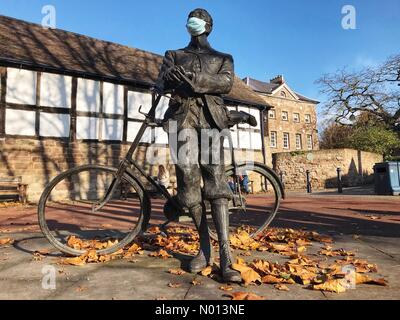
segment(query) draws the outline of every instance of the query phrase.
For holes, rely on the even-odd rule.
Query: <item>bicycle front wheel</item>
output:
[[[103,198],[110,186],[116,175],[118,169],[96,165],[88,165],[71,169],[59,175],[47,185],[41,196],[38,207],[38,215],[40,228],[51,244],[64,253],[76,256],[84,254],[90,250],[95,250],[98,255],[105,255],[113,253],[130,243],[144,227],[150,213],[150,202],[141,184],[132,177],[125,173],[120,184],[116,188],[110,199],[103,208],[97,211],[93,211],[93,205]]]
[[[235,173],[233,167],[228,167],[226,171],[227,179],[235,200],[230,202],[230,206],[229,219],[231,232],[238,228],[242,228],[246,230],[252,238],[264,231],[271,223],[277,214],[281,200],[283,197],[283,188],[279,179],[271,170],[262,164],[256,163],[238,165]],[[211,239],[217,240],[217,236],[211,214],[208,214],[208,221]]]

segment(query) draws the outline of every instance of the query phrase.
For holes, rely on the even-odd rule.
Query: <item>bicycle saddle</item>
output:
[[[257,126],[257,119],[252,115],[243,111],[237,111],[233,110],[229,112],[229,122],[227,126],[232,127],[240,123],[247,123],[251,126],[253,127]]]

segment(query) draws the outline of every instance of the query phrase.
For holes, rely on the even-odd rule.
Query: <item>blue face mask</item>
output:
[[[194,17],[190,17],[192,18],[189,18],[186,26],[189,33],[193,36],[198,36],[204,33],[206,30],[205,25],[206,27],[206,23],[204,20]]]

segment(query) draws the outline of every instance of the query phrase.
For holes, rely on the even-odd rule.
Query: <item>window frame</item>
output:
[[[269,110],[268,111],[268,119],[276,119],[276,110],[271,109]],[[272,114],[273,116],[270,115]]]
[[[302,134],[297,133],[295,136],[295,144],[296,150],[301,150],[302,148]]]
[[[281,118],[282,121],[289,121],[289,112],[287,111],[282,111]],[[286,114],[286,119],[284,119],[284,114]]]
[[[307,149],[309,150],[313,150],[314,145],[313,144],[313,135],[311,134],[307,134]]]
[[[283,135],[283,149],[290,149],[290,133],[286,132],[284,132]],[[286,142],[285,138],[287,137],[287,147],[285,144],[285,140]]]
[[[311,124],[312,120],[311,114],[305,114],[305,123],[307,124]]]
[[[278,136],[277,131],[271,131],[270,134],[270,147],[273,148],[277,148],[278,143],[277,138]],[[272,144],[272,138],[274,135],[275,142],[276,143]]]
[[[296,123],[300,123],[300,113],[296,113],[298,112],[294,113],[293,114],[293,121]],[[297,115],[297,120],[296,118]]]

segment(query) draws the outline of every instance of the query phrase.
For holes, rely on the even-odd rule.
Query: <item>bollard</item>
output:
[[[308,169],[306,172],[307,191],[307,193],[312,193],[312,189],[310,179],[310,172]]]
[[[284,173],[282,170],[280,173],[280,178],[283,188],[285,188]]]
[[[343,193],[342,178],[342,172],[341,168],[337,168],[337,181],[338,189],[338,193],[341,194]]]

